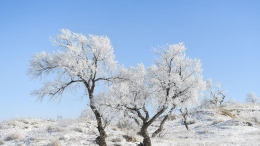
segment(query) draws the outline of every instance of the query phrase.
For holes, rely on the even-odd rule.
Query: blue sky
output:
[[[22,1],[6,0],[1,0],[0,5],[0,74],[1,78],[0,87],[0,121],[5,119],[29,117],[50,118],[56,118],[57,115],[63,115],[64,118],[71,118],[78,117],[81,111],[86,107],[87,99],[79,100],[80,96],[73,94],[66,94],[61,102],[48,102],[48,98],[41,103],[36,102],[36,98],[30,96],[30,91],[41,87],[43,81],[37,80],[32,80],[27,76],[26,72],[29,66],[29,61],[33,54],[43,51],[51,52],[57,50],[50,42],[50,36],[57,34],[61,28],[66,28],[72,31],[85,34],[106,35],[110,38],[115,51],[116,59],[119,63],[128,66],[135,66],[139,63],[144,63],[146,67],[151,65],[155,56],[151,51],[152,47],[156,47],[157,45],[172,44],[180,42],[184,42],[187,48],[186,54],[191,57],[200,59],[202,63],[204,79],[210,78],[215,82],[220,82],[223,89],[228,91],[228,97],[233,98],[240,102],[244,101],[247,93],[252,91],[259,95],[260,79],[259,73],[260,69],[260,1],[256,0],[250,0],[246,1],[238,0],[220,0],[216,1],[210,0],[195,0],[176,1],[168,0],[160,1],[144,0],[118,1],[120,0],[102,1],[79,0],[71,1],[66,0],[54,1],[49,0],[41,1],[32,1],[26,0]]]

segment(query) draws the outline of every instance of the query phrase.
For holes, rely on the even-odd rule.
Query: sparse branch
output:
[[[174,104],[173,106],[168,112],[160,123],[159,127],[152,135],[152,137],[156,137],[163,129],[164,124],[165,124],[169,117],[169,115],[171,115],[176,106]]]
[[[151,125],[153,121],[154,122],[164,111],[165,113],[165,110],[169,107],[164,106],[161,108],[162,109],[158,111],[147,123],[147,125]]]
[[[67,87],[72,84],[78,82],[82,82],[82,80],[71,80],[70,82],[66,83],[59,82],[55,81],[56,82],[51,82],[45,83],[44,87],[42,89],[34,91],[33,93],[32,91],[32,95],[34,95],[39,96],[38,100],[42,101],[45,96],[48,95],[50,96],[50,100],[53,99],[56,95],[56,97],[62,95],[62,94]]]
[[[147,121],[149,118],[149,113],[146,108],[145,105],[143,105],[142,110],[143,110],[145,114],[145,118],[144,121]]]

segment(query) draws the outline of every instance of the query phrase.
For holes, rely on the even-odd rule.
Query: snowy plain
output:
[[[189,124],[190,131],[186,130],[181,116],[176,114],[173,119],[168,120],[164,128],[164,129],[156,138],[152,138],[152,144],[155,146],[260,146],[260,106],[242,104],[244,105],[238,105],[221,109],[198,109],[191,111],[189,116],[190,126]],[[0,145],[11,146],[84,146],[96,146],[95,139],[98,134],[95,121],[82,118],[72,119],[61,119],[57,120],[49,119],[43,119],[23,118],[21,119],[17,119],[7,120],[0,123]],[[109,125],[106,129],[108,135],[107,140],[109,146],[135,146],[142,141],[142,137],[138,136],[130,130],[120,128],[115,125]],[[159,123],[155,122],[149,129],[151,133],[158,127]],[[133,138],[127,138],[128,136]]]

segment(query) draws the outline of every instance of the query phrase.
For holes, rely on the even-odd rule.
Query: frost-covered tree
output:
[[[164,110],[169,109],[168,113],[160,124],[159,128],[153,133],[153,137],[154,136],[161,131],[164,123],[168,118],[172,111],[177,107],[184,107],[186,108],[197,105],[199,102],[199,96],[201,96],[205,88],[206,84],[203,80],[202,71],[200,60],[196,59],[192,59],[185,55],[185,51],[186,49],[183,43],[178,43],[180,44],[169,45],[162,47],[158,50],[158,49],[154,51],[159,55],[160,59],[156,60],[155,64],[150,67],[148,71],[150,80],[151,80],[151,85],[154,91],[159,95],[157,103],[160,103],[159,110]]]
[[[245,96],[247,96],[246,100],[247,102],[255,104],[257,102],[258,98],[255,94],[256,93],[250,92]]]
[[[208,95],[207,95],[204,100],[203,98],[202,105],[200,105],[204,108],[215,108],[224,106],[225,102],[224,100],[226,99],[227,93],[223,90],[221,89],[220,84],[221,83],[216,83],[214,87],[212,84],[212,80],[210,79],[208,80],[207,80],[206,84],[207,84],[206,88],[207,88]]]
[[[123,110],[126,115],[134,120],[139,128],[139,133],[143,138],[143,146],[152,146],[150,136],[147,130],[150,125],[157,120],[159,116],[163,116],[163,118],[158,129],[154,132],[153,136],[156,136],[162,129],[165,122],[174,109],[179,106],[193,106],[198,103],[198,99],[205,87],[205,83],[202,78],[202,71],[200,61],[196,59],[191,59],[185,55],[185,46],[181,43],[174,45],[168,45],[154,51],[159,55],[159,59],[146,71],[142,64],[138,65],[136,68],[132,67],[128,69],[123,69],[121,72],[121,77],[125,79],[124,81],[116,82],[110,87],[110,96],[109,100],[104,102],[106,105]]]
[[[41,89],[32,91],[32,95],[38,96],[38,99],[42,101],[44,97],[49,96],[50,100],[55,99],[61,99],[62,96],[65,90],[75,89],[75,90],[82,86],[85,90],[85,94],[89,99],[90,103],[90,107],[94,114],[97,122],[97,128],[99,132],[100,136],[97,137],[96,142],[101,146],[107,146],[105,139],[106,135],[101,115],[94,101],[95,97],[94,94],[96,87],[97,83],[106,83],[103,81],[110,81],[113,77],[112,72],[116,67],[116,61],[114,61],[113,47],[111,46],[110,39],[105,36],[101,36],[89,35],[87,38],[85,35],[78,33],[74,33],[66,29],[62,29],[60,34],[56,35],[52,40],[52,44],[62,49],[52,53],[42,52],[37,54],[33,56],[32,60],[30,60],[30,65],[28,73],[33,78],[40,78],[43,76],[52,75],[56,75],[55,77],[51,76],[52,81],[45,81],[43,86]]]

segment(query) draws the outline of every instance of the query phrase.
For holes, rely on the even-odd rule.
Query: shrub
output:
[[[15,133],[8,135],[5,139],[5,141],[10,141],[19,139],[20,135],[19,135]]]
[[[252,121],[259,124],[260,122],[259,118],[257,117],[252,117]]]
[[[29,124],[29,121],[25,119],[21,120],[24,124]]]
[[[111,141],[114,142],[121,142],[122,140],[122,139],[117,137],[117,138],[112,139]]]
[[[246,125],[249,126],[253,126],[253,124],[249,122],[245,122]]]
[[[112,146],[123,146],[120,144],[115,144]]]
[[[137,140],[136,139],[132,137],[127,135],[123,135],[123,136],[126,140],[128,142],[137,142]]]
[[[61,132],[65,130],[58,127],[54,127],[50,125],[48,127],[47,125],[46,131],[50,133],[53,132]]]
[[[212,126],[213,125],[217,124],[224,121],[222,120],[216,120],[212,122]]]
[[[4,142],[1,138],[0,141],[0,145],[4,145]]]
[[[73,129],[75,130],[74,131],[82,133],[83,132],[82,128],[77,127]]]
[[[61,142],[58,140],[54,140],[50,143],[46,145],[48,146],[61,146]]]
[[[50,132],[49,133],[53,131],[53,128],[50,124],[49,126],[47,126],[46,130],[48,131],[46,132]]]
[[[168,120],[172,121],[178,118],[177,117],[177,116],[173,114],[171,114],[170,116],[169,114]]]
[[[220,109],[221,115],[228,116],[232,118],[233,120],[235,117],[236,116],[229,111],[225,109]]]
[[[187,121],[187,125],[191,125],[196,123],[196,121],[194,119],[192,120]]]

